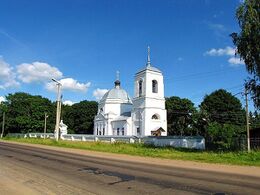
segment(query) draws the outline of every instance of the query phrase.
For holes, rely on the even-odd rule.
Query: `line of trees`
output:
[[[215,91],[210,94],[205,96],[201,104],[196,108],[193,102],[188,99],[174,96],[166,98],[166,103],[168,127],[168,135],[179,136],[193,136],[200,135],[206,138],[213,148],[228,149],[235,147],[234,140],[246,137],[246,123],[245,118],[246,114],[239,99],[235,97],[230,93],[225,90],[221,89]],[[45,112],[48,116],[47,123],[47,132],[53,132],[55,127],[56,107],[56,103],[52,102],[48,99],[40,96],[35,96],[25,93],[18,93],[6,95],[6,102],[0,103],[0,118],[6,111],[5,133],[16,133],[43,132],[44,126]],[[63,104],[61,117],[68,126],[68,133],[85,134],[93,134],[93,121],[97,111],[98,103],[94,101],[88,101],[84,100],[71,106]],[[254,128],[259,128],[260,124],[260,116],[258,112],[250,113],[250,125]]]
[[[168,135],[176,135],[191,136],[200,135],[205,137],[207,142],[207,146],[211,148],[224,150],[229,149],[235,149],[239,148],[238,144],[246,138],[246,114],[239,99],[235,97],[230,93],[223,89],[219,89],[205,96],[198,108],[195,107],[193,102],[185,98],[182,99],[178,97],[174,96],[166,99],[166,106],[168,118]],[[256,112],[254,113],[250,113],[250,126],[254,128],[260,128],[260,114]]]
[[[10,94],[6,97],[6,101],[0,104],[0,108],[1,112],[0,115],[2,118],[3,112],[6,112],[5,133],[20,133],[39,132],[43,132],[44,126],[45,112],[48,116],[47,121],[47,132],[54,132],[56,119],[56,103],[52,102],[48,99],[40,96],[34,96],[27,93],[18,92],[14,94]],[[94,101],[81,101],[81,102],[74,104],[71,106],[63,105],[62,110],[61,117],[68,126],[68,133],[76,133],[93,134],[93,120],[96,113],[98,104]],[[1,123],[2,126],[2,120]]]

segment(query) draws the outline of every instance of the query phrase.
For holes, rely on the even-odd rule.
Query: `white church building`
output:
[[[121,88],[119,78],[115,82],[114,88],[105,93],[98,105],[98,112],[94,120],[94,135],[121,136],[151,136],[157,129],[163,137],[167,135],[167,119],[165,106],[163,74],[160,70],[152,66],[150,60],[150,50],[148,46],[148,54],[146,66],[135,74],[134,87],[134,96],[132,100],[127,92]]]

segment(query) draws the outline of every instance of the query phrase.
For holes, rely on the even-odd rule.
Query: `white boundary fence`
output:
[[[134,143],[140,143],[142,139],[134,136],[97,136],[93,135],[75,134],[67,134],[65,135],[61,135],[61,139],[63,140],[78,141],[89,141],[96,142],[94,141],[108,142],[112,143],[117,142]]]
[[[169,147],[184,148],[196,149],[205,150],[205,141],[204,137],[200,136],[162,136],[160,137],[150,137],[144,138],[144,143],[160,147],[169,146]]]
[[[6,135],[10,137],[25,138],[44,138],[44,133],[28,133],[24,134],[18,133],[10,133]],[[54,138],[54,134],[52,133],[46,133],[45,136],[45,138],[49,138],[53,139]]]
[[[135,143],[141,143],[143,139],[135,136],[98,136],[83,134],[67,134],[65,135],[61,135],[61,137],[59,137],[63,140],[76,141],[84,141],[97,142],[97,141],[114,143],[115,142]],[[6,136],[22,138],[44,138],[44,133],[30,133],[24,134],[14,133],[10,133]],[[45,135],[45,139],[46,138],[54,139],[54,134],[52,133],[46,133]]]
[[[112,143],[116,142],[133,143],[143,143],[149,145],[153,145],[157,147],[166,147],[164,146],[174,147],[178,148],[178,147],[204,150],[205,148],[205,140],[203,137],[199,136],[162,136],[158,137],[152,136],[145,137],[129,136],[100,136],[81,134],[68,134],[64,135],[60,135],[62,140],[77,141],[83,141],[98,142],[96,141]],[[6,136],[14,137],[27,138],[44,138],[44,133],[33,133],[21,134],[15,133],[11,133]],[[54,134],[52,133],[47,133],[46,132],[45,137],[46,138],[54,139]]]

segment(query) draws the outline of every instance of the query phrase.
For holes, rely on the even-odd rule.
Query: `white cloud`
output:
[[[17,80],[17,78],[23,82],[29,84],[34,82],[39,83],[43,83],[48,90],[56,92],[56,84],[50,80],[53,78],[60,79],[62,86],[62,90],[74,91],[85,92],[87,91],[91,84],[90,82],[85,83],[81,83],[76,80],[72,78],[63,78],[63,73],[57,68],[46,63],[36,61],[32,63],[23,63],[19,65],[15,69],[3,60],[3,59],[0,55],[0,89],[3,89],[20,86],[20,84]]]
[[[4,89],[14,87],[18,87],[20,85],[19,82],[16,81],[16,75],[14,71],[13,72],[13,68],[0,57],[0,89]]]
[[[239,58],[235,57],[231,57],[228,61],[230,64],[230,65],[235,67],[236,66],[243,65],[244,63],[244,61]]]
[[[93,91],[93,96],[98,100],[100,100],[103,96],[108,90],[106,89],[101,89],[97,88],[97,89]]]
[[[90,82],[84,83],[80,83],[76,80],[72,78],[64,78],[59,81],[62,85],[62,90],[74,91],[85,92],[87,91],[91,84]],[[46,88],[50,91],[55,91],[57,90],[56,85],[54,82],[50,82],[46,84]]]
[[[64,103],[62,104],[71,106],[76,103],[69,100],[66,100],[62,102]]]
[[[229,56],[228,62],[230,66],[235,67],[240,66],[238,65],[243,65],[244,63],[245,62],[238,57],[236,57],[236,48],[233,48],[229,46],[225,47],[227,48],[221,49],[223,48],[216,49],[214,48],[210,50],[205,52],[204,55],[215,56]]]
[[[5,97],[1,96],[0,97],[0,103],[6,101]]]
[[[226,48],[222,49],[223,48],[216,49],[214,48],[208,51],[206,51],[204,55],[215,56],[234,56],[236,51],[236,49],[228,46]]]
[[[25,83],[38,82],[45,82],[51,79],[51,78],[55,78],[57,79],[62,78],[62,72],[60,72],[57,68],[50,65],[46,63],[40,62],[33,62],[32,64],[24,63],[17,66],[17,70],[18,78]]]

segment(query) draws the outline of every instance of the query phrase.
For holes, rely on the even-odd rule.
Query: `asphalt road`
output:
[[[196,169],[179,167],[171,167],[163,165],[140,162],[127,161],[126,159],[105,158],[71,153],[52,150],[44,148],[39,148],[30,146],[4,142],[0,142],[0,194],[164,194],[251,194],[260,194],[260,177],[235,174],[212,171],[208,171]]]

